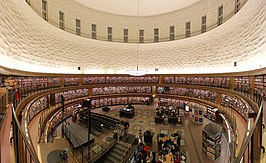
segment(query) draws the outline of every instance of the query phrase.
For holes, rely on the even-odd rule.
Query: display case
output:
[[[218,108],[212,108],[208,107],[206,111],[206,118],[207,118],[215,122],[217,122],[218,116],[219,115]]]
[[[220,156],[221,152],[221,136],[222,127],[218,125],[213,123],[210,123],[205,126],[204,127],[202,131],[202,148],[203,152],[207,155],[209,159],[214,160],[215,160]]]
[[[192,120],[194,123],[201,124],[203,123],[203,108],[202,108],[198,106],[193,106],[192,109]]]

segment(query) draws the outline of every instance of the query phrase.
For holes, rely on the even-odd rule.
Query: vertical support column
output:
[[[61,76],[60,79],[60,86],[63,87],[64,87],[64,83],[65,79],[64,81],[65,76]]]
[[[264,148],[262,143],[263,131],[263,126],[264,128],[263,123],[263,105],[262,108],[260,119],[260,124],[259,122],[260,126],[259,124],[260,128],[260,148],[264,150],[262,151],[265,152],[265,146]]]
[[[27,151],[24,150],[23,143],[24,143],[21,135],[19,131],[18,133],[18,150],[17,148],[18,152],[19,157],[18,155],[19,158],[19,161],[18,163],[22,162],[20,163],[22,163],[26,162],[24,160],[24,153]]]
[[[254,93],[255,83],[255,77],[254,76],[250,76],[250,97],[253,97]]]
[[[163,84],[164,82],[164,78],[165,76],[164,75],[160,75],[159,78],[159,84]]]
[[[252,153],[254,156],[252,157],[252,163],[254,162],[253,160],[256,160],[257,163],[260,158],[260,152],[261,154],[260,148],[261,150],[260,145],[260,136],[263,136],[261,135],[260,134],[260,125],[261,117],[260,117],[255,129],[255,130],[252,137],[252,142],[253,144],[252,149],[253,147],[252,151],[253,149]]]
[[[79,76],[79,85],[83,85],[83,77],[81,76]]]
[[[86,99],[86,100],[82,102],[83,108],[86,108],[87,110],[88,120],[87,118],[88,133],[88,162],[91,162],[90,151],[91,150],[90,143],[91,127],[91,103],[92,99],[88,99],[90,98]]]
[[[217,93],[217,105],[218,109],[219,109],[223,108],[221,106],[222,98],[221,93]],[[224,111],[223,109],[222,111]]]
[[[64,124],[65,126],[64,119],[64,100],[65,102],[63,95],[64,94],[61,94],[61,98],[62,112],[62,120],[61,118],[62,124],[62,137],[64,137]],[[52,137],[53,137],[53,136],[52,135]]]
[[[8,92],[7,88],[3,87],[5,88],[0,88],[0,92],[6,95],[4,95],[5,97],[5,104],[6,104],[5,108],[9,107],[8,106]]]
[[[88,97],[92,97],[93,96],[92,93],[92,89],[94,88],[90,87],[88,89]]]
[[[251,163],[254,163],[254,157],[255,153],[254,152],[254,146],[255,148],[254,143],[255,142],[254,139],[255,132],[254,132],[251,138],[251,150],[250,154],[251,152],[251,157],[248,159],[251,160]]]
[[[234,88],[234,83],[235,77],[230,77],[230,90],[232,90],[233,92]]]
[[[19,155],[18,140],[18,130],[19,132],[14,116],[13,112],[12,114],[12,125],[13,123],[12,127],[13,131],[12,134],[13,132],[13,138],[14,150],[15,158],[15,162],[19,162]]]
[[[156,94],[157,92],[157,87],[156,86],[152,86],[152,94]]]

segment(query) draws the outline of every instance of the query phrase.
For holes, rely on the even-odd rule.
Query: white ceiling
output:
[[[133,16],[138,16],[138,5],[139,7],[139,16],[149,16],[161,14],[179,10],[183,8],[187,7],[200,1],[201,0],[73,0],[80,4],[93,9],[110,13],[122,15]]]

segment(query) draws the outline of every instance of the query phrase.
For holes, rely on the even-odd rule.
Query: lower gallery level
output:
[[[182,162],[192,163],[197,162],[237,162],[254,163],[263,161],[265,141],[264,116],[263,105],[266,75],[260,74],[255,74],[248,76],[234,76],[226,74],[221,76],[209,75],[186,76],[178,75],[154,75],[138,77],[132,77],[123,75],[79,76],[49,76],[31,77],[20,76],[16,77],[10,76],[3,76],[3,84],[1,88],[1,150],[1,162],[51,162],[55,160],[73,162]]]
[[[191,112],[186,115],[183,109],[180,109],[181,120],[180,124],[171,124],[167,122],[167,120],[157,125],[154,119],[156,113],[156,103],[148,106],[144,105],[134,105],[135,109],[135,116],[131,118],[121,117],[119,113],[120,109],[126,106],[114,106],[110,107],[110,111],[106,112],[99,108],[92,111],[101,114],[116,118],[120,120],[125,122],[129,122],[130,125],[127,134],[134,135],[134,139],[142,134],[142,141],[154,155],[153,155],[151,160],[157,162],[168,162],[166,159],[162,161],[168,154],[163,154],[158,145],[158,135],[162,134],[166,137],[170,136],[175,133],[180,133],[181,138],[180,145],[180,152],[184,152],[186,159],[184,160],[188,163],[198,162],[207,163],[216,162],[218,163],[229,162],[230,152],[227,139],[225,135],[224,131],[222,131],[221,143],[221,152],[219,157],[214,161],[208,158],[206,154],[202,151],[202,130],[204,126],[210,123],[217,123],[204,117],[202,124],[197,124],[192,121],[192,117]],[[37,145],[39,156],[43,162],[49,162],[49,157],[52,157],[51,153],[56,150],[60,149],[63,150],[66,148],[71,148],[66,142],[66,138],[62,138],[61,133],[61,128],[57,128],[53,142],[47,143],[49,144],[43,143]],[[91,144],[92,148],[96,151],[97,147],[107,140],[108,138],[113,137],[112,133],[103,132],[99,135],[92,134],[96,137],[94,142]],[[84,125],[80,124],[78,120],[74,122],[70,119],[66,121],[69,122],[69,128],[80,126],[84,127]],[[141,162],[138,153],[135,156],[133,152],[132,162]],[[244,128],[245,124],[241,119],[241,117],[238,117],[239,128]],[[154,134],[152,138],[146,138],[144,132],[149,131]],[[173,152],[173,160],[169,162],[172,162],[177,161],[177,152]],[[114,159],[119,163],[119,159],[114,156],[108,156]],[[39,137],[33,133],[31,136],[33,139]],[[238,132],[241,135],[245,135],[244,130]],[[148,160],[146,155],[143,159],[144,162]],[[69,160],[73,159],[71,154],[69,154]],[[34,128],[33,124],[30,128]],[[126,138],[123,137],[121,141]],[[95,130],[92,128],[93,132]],[[87,128],[84,129],[87,131]]]

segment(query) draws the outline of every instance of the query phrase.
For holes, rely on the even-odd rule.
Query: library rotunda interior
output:
[[[266,0],[113,0],[66,0],[62,1],[52,0],[0,0],[0,146],[0,162],[7,163],[47,163],[62,162],[81,163],[85,162],[112,163],[212,163],[266,163],[265,147],[266,143],[265,115],[266,83]]]

